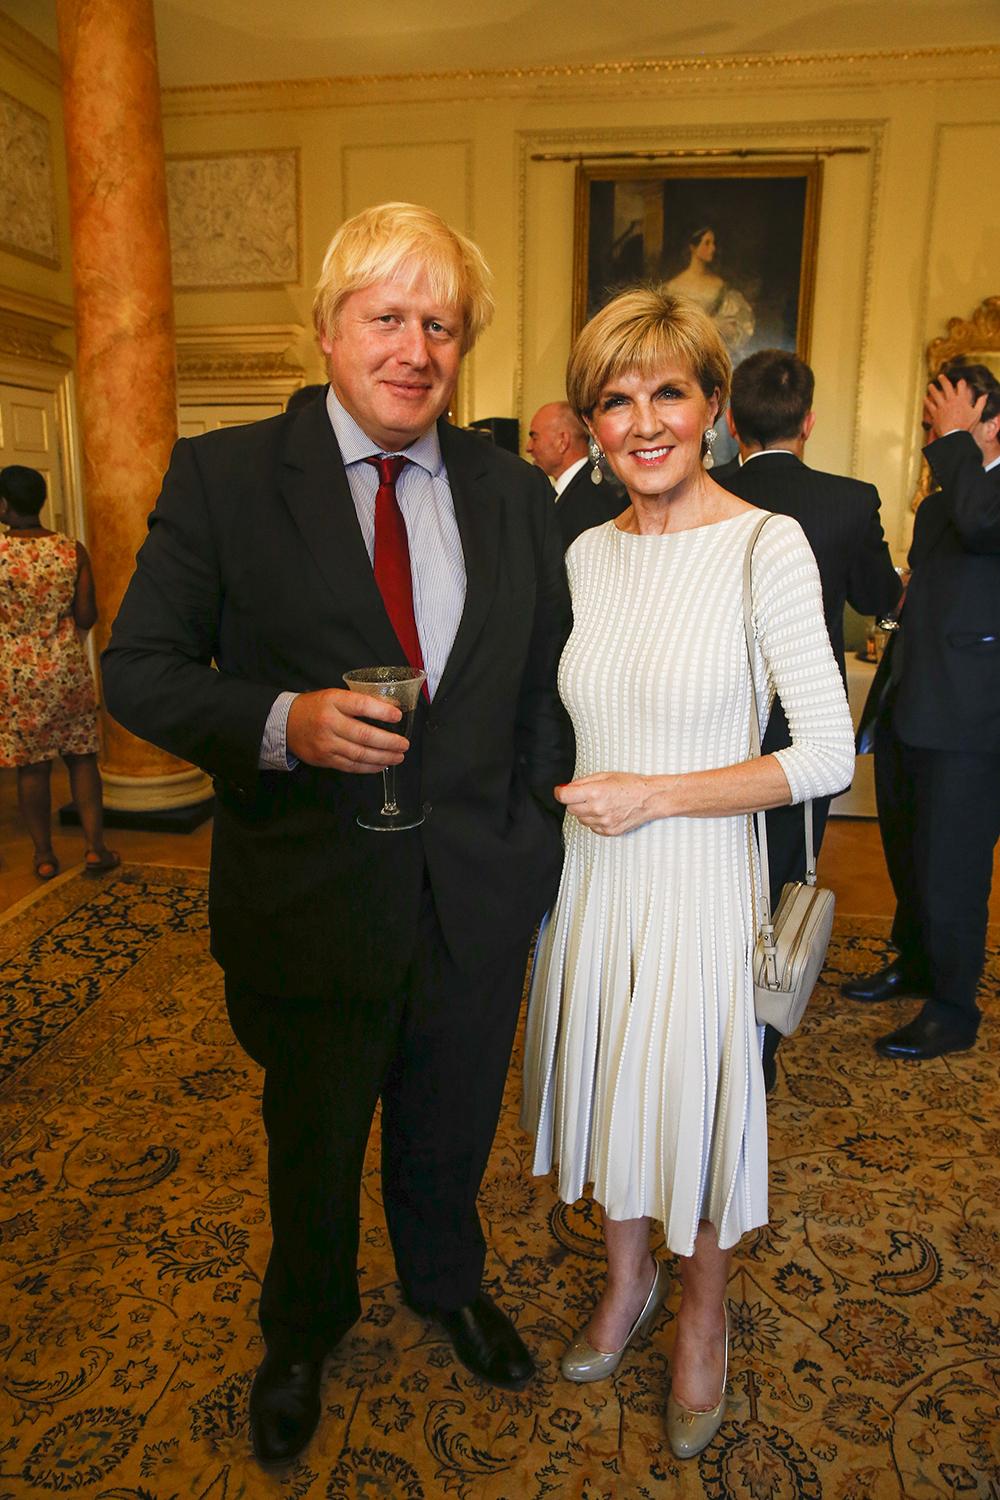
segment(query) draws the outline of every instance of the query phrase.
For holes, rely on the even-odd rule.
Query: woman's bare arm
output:
[[[98,617],[94,579],[90,558],[81,542],[76,542],[78,569],[72,609],[73,618],[78,628],[84,631],[89,631],[97,621]]]
[[[555,795],[584,825],[605,836],[615,836],[653,820],[668,817],[718,817],[787,805],[792,800],[790,787],[778,759],[770,755],[726,767],[674,775],[639,775],[623,773],[596,773],[555,789]]]

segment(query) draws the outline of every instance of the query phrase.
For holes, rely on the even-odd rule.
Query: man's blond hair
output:
[[[411,287],[421,275],[425,276],[432,296],[445,306],[459,308],[463,320],[462,353],[469,351],[493,317],[494,303],[489,286],[491,274],[476,244],[450,227],[429,208],[402,202],[390,202],[364,210],[342,224],[328,246],[314,296],[313,317],[318,337],[330,339],[335,335],[343,303],[354,292],[389,278]]]

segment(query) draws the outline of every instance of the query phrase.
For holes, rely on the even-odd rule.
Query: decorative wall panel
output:
[[[0,91],[0,249],[57,269],[59,260],[49,120],[7,93]]]
[[[297,149],[176,156],[166,160],[174,286],[186,290],[275,288],[300,281],[300,205],[298,153]]]

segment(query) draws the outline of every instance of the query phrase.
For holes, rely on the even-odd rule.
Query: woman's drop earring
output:
[[[705,470],[710,470],[714,465],[713,447],[717,437],[717,435],[713,427],[707,427],[704,432],[703,437],[705,447],[705,451],[702,460],[702,464]]]
[[[602,454],[595,438],[591,435],[588,445],[588,452],[590,461],[593,466],[591,472],[590,477],[593,484],[598,485],[604,481],[600,465]]]

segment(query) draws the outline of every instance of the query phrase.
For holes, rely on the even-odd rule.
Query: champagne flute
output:
[[[396,725],[379,724],[380,727],[409,738],[414,713],[426,676],[425,671],[407,666],[377,666],[353,670],[342,675],[349,690],[391,701],[402,711],[402,720]],[[356,821],[360,826],[373,831],[397,831],[417,827],[424,822],[423,810],[407,811],[400,808],[396,796],[396,766],[391,764],[383,769],[384,802],[380,812],[373,814],[358,813]]]

